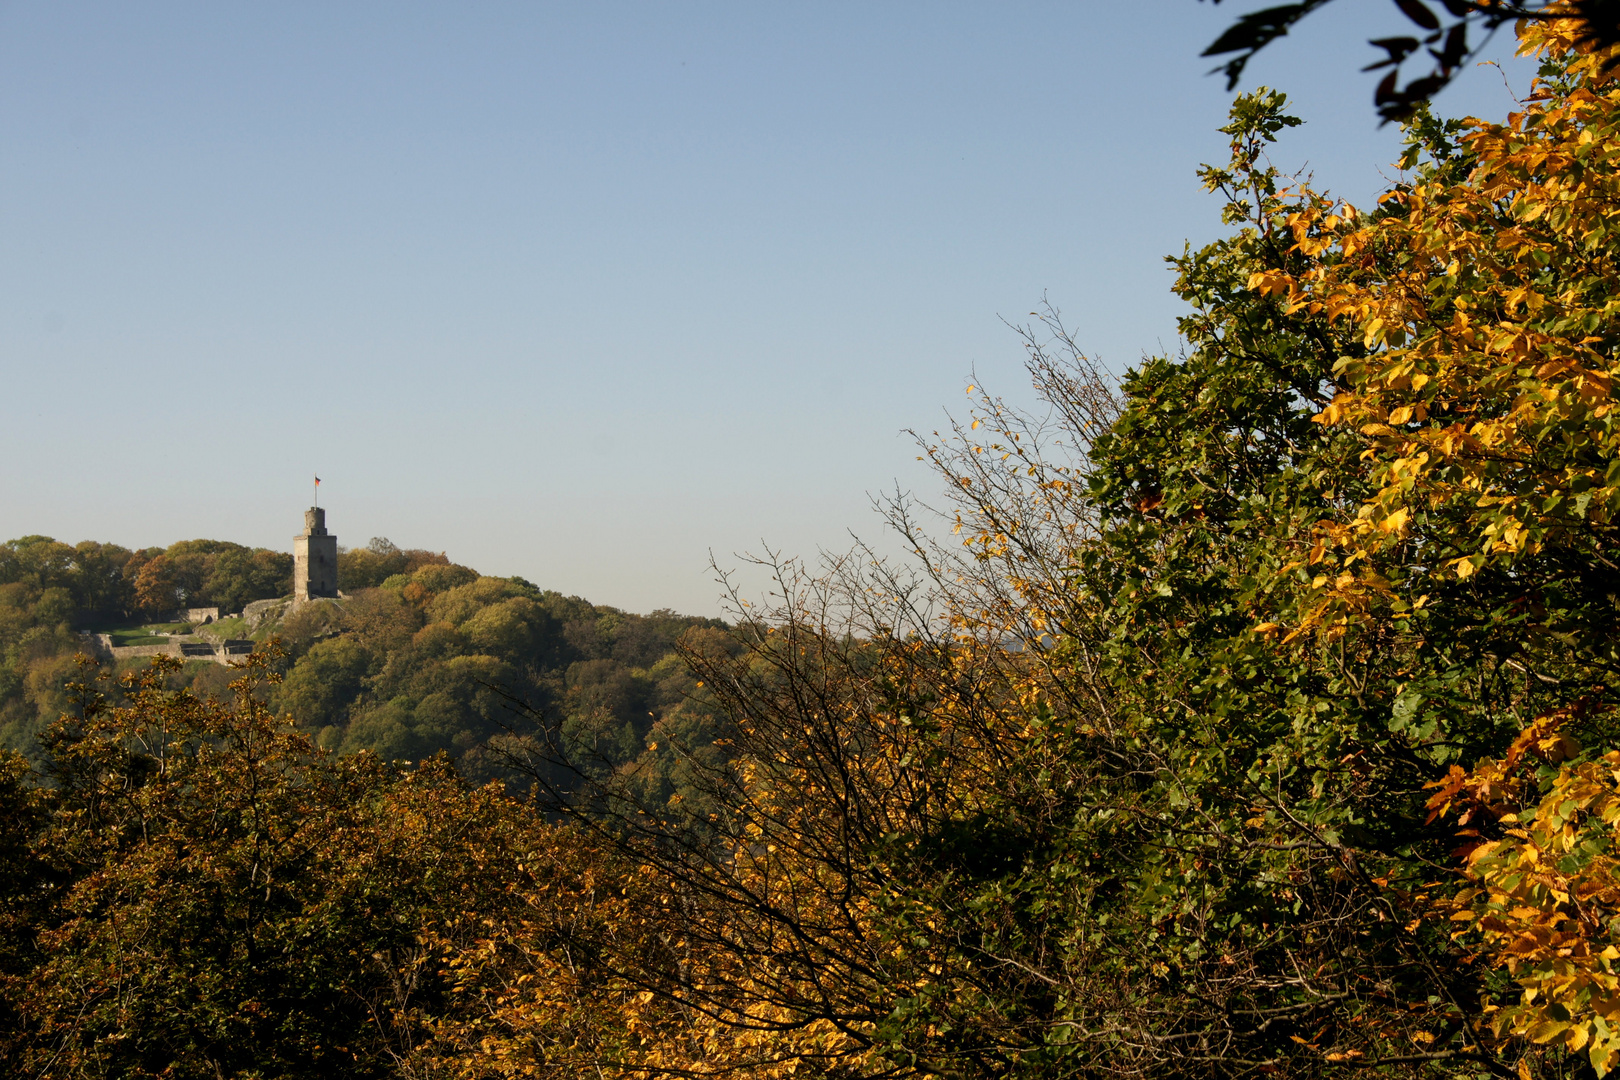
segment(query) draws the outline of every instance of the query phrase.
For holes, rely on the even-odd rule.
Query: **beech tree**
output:
[[[1518,983],[1519,992],[1485,1000],[1490,1032],[1584,1053],[1600,1075],[1620,1063],[1616,997],[1612,844],[1620,807],[1615,801],[1616,513],[1620,508],[1620,447],[1613,430],[1617,289],[1613,213],[1620,114],[1613,49],[1593,49],[1578,22],[1567,20],[1529,25],[1523,41],[1547,60],[1530,101],[1503,124],[1472,123],[1447,130],[1443,151],[1386,196],[1380,213],[1366,216],[1305,191],[1287,220],[1306,268],[1256,274],[1254,288],[1359,336],[1366,351],[1335,365],[1342,387],[1317,419],[1325,428],[1356,433],[1371,489],[1322,522],[1299,557],[1291,610],[1276,631],[1297,642],[1351,641],[1372,632],[1463,647],[1508,678],[1496,709],[1525,728],[1505,754],[1454,763],[1430,803],[1435,815],[1456,812],[1471,884],[1446,905],[1460,935]],[[1405,701],[1433,692],[1417,678],[1402,689]]]
[[[1550,1076],[1613,1066],[1613,827],[1620,814],[1613,746],[1610,386],[1610,75],[1574,24],[1545,22],[1524,31],[1547,63],[1534,100],[1506,125],[1413,120],[1406,179],[1369,214],[1292,183],[1267,163],[1266,147],[1291,125],[1281,95],[1263,91],[1234,105],[1231,163],[1204,172],[1234,234],[1176,259],[1185,351],[1130,371],[1115,392],[1052,322],[1057,354],[1031,329],[1031,370],[1052,412],[1030,417],[983,397],[975,420],[925,445],[956,495],[945,515],[958,537],[935,546],[908,505],[892,512],[924,561],[917,582],[855,558],[819,581],[784,576],[779,604],[744,620],[743,655],[690,657],[729,716],[720,733],[732,755],[703,772],[709,808],[698,822],[599,776],[580,823],[666,883],[702,962],[620,960],[622,976],[696,1018],[710,1048],[746,1032],[776,1036],[742,1056],[637,1058],[648,1071],[738,1067],[868,1075],[1321,1075],[1338,1069],[1418,1076]]]
[[[457,1012],[443,970],[444,950],[470,948],[477,919],[501,917],[524,865],[544,874],[546,832],[496,791],[471,789],[441,760],[407,772],[364,753],[338,758],[317,750],[286,721],[268,713],[256,692],[269,670],[257,656],[238,680],[234,704],[165,690],[163,676],[177,664],[163,657],[129,682],[126,704],[113,706],[93,687],[82,688],[81,708],[52,727],[48,739],[50,787],[21,784],[21,759],[6,758],[0,784],[5,862],[0,894],[0,1057],[9,1075],[51,1077],[377,1076],[411,1072],[433,1034],[432,1022]]]

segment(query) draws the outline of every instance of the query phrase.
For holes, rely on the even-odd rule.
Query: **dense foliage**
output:
[[[612,901],[607,890],[595,896],[587,876],[596,862],[588,845],[544,826],[495,789],[471,789],[442,759],[408,771],[365,753],[336,757],[321,751],[258,700],[268,671],[256,659],[227,703],[165,689],[169,660],[127,683],[124,705],[113,706],[95,687],[78,686],[78,707],[48,732],[47,787],[18,785],[19,758],[7,760],[0,826],[8,855],[0,900],[0,1054],[8,1075],[159,1077],[395,1075],[416,1065],[441,1024],[478,1014],[446,964],[468,953],[494,920],[522,917],[559,952]],[[582,924],[543,926],[533,919],[565,910]],[[544,894],[545,913],[533,911],[533,898]]]
[[[500,768],[485,749],[491,738],[507,733],[518,709],[557,716],[568,737],[610,769],[641,756],[654,723],[702,724],[702,710],[688,703],[697,687],[672,650],[677,637],[693,627],[718,631],[722,623],[661,612],[640,616],[539,589],[521,579],[486,578],[438,553],[401,549],[380,538],[339,556],[340,599],[273,611],[255,627],[235,617],[203,629],[281,642],[283,679],[267,696],[273,709],[291,714],[321,746],[346,752],[368,749],[389,760],[419,760],[445,750],[472,776],[489,776]],[[0,744],[33,753],[38,735],[68,704],[68,686],[81,677],[76,657],[91,650],[80,632],[149,618],[166,619],[186,605],[240,612],[251,601],[283,597],[290,587],[290,556],[217,541],[191,541],[144,553],[90,542],[73,547],[33,536],[0,547],[0,637],[10,663],[0,674]],[[170,688],[190,687],[201,697],[222,694],[234,673],[211,662],[192,662],[167,676]],[[144,668],[146,660],[125,660],[108,670]],[[167,583],[155,600],[150,583]]]
[[[684,632],[719,633],[723,623],[662,612],[639,616],[540,589],[521,579],[493,578],[447,562],[430,562],[337,601],[308,605],[259,630],[260,637],[277,637],[289,649],[284,679],[269,698],[274,709],[295,716],[322,746],[347,752],[368,749],[387,759],[420,760],[442,750],[457,758],[468,775],[489,776],[499,771],[501,757],[488,749],[528,713],[552,719],[575,752],[613,769],[644,754],[653,725],[701,722],[702,708],[692,703],[696,682],[672,650]]]
[[[73,656],[86,648],[78,632],[134,622],[168,620],[178,607],[213,607],[236,612],[250,601],[283,595],[291,590],[292,557],[286,554],[219,541],[183,541],[166,548],[132,549],[90,541],[71,546],[39,535],[0,543],[0,745],[24,750],[66,704],[65,687],[75,671]]]
[[[818,571],[777,563],[774,603],[737,603],[734,626],[616,612],[377,545],[366,554],[367,588],[286,614],[224,702],[171,660],[114,686],[87,666],[32,763],[6,756],[0,785],[0,1063],[27,1076],[774,1077],[1569,1077],[1607,1075],[1620,1065],[1620,765],[1615,685],[1620,441],[1614,434],[1620,83],[1576,23],[1543,21],[1521,31],[1546,62],[1534,98],[1504,124],[1414,119],[1401,181],[1369,212],[1288,181],[1267,157],[1292,120],[1271,91],[1239,99],[1227,128],[1233,157],[1203,178],[1224,200],[1228,236],[1175,258],[1184,347],[1113,380],[1087,362],[1054,314],[1025,331],[1044,413],[1027,415],[981,393],[971,420],[922,444],[949,486],[942,510],[897,501],[888,514],[918,555],[908,571],[858,550]]]

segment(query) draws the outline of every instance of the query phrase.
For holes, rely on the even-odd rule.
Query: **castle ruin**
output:
[[[305,512],[305,531],[294,538],[294,602],[299,603],[313,598],[338,597],[337,558],[337,538],[326,531],[323,508],[313,507]]]

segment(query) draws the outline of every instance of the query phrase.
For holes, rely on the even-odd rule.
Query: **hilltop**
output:
[[[521,578],[487,577],[438,553],[399,547],[384,539],[338,554],[338,596],[298,602],[292,598],[292,555],[215,540],[184,541],[163,549],[132,549],[93,541],[71,546],[40,535],[0,543],[0,745],[32,754],[43,727],[71,707],[70,684],[84,679],[81,656],[112,674],[148,665],[141,652],[170,651],[184,661],[168,682],[203,696],[221,696],[235,674],[222,647],[225,642],[251,642],[254,649],[278,648],[282,682],[268,691],[272,709],[293,715],[321,746],[343,752],[369,749],[389,759],[419,760],[443,751],[473,775],[490,775],[489,739],[539,717],[603,762],[629,761],[643,754],[654,726],[705,724],[706,710],[691,701],[698,685],[673,650],[682,635],[722,635],[724,623],[662,611],[642,616],[539,587]],[[525,719],[513,712],[514,699],[531,707]],[[206,622],[186,621],[206,609]]]

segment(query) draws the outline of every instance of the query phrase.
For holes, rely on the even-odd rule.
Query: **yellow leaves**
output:
[[[1287,274],[1278,270],[1254,272],[1248,280],[1248,288],[1262,296],[1270,296],[1289,293],[1294,280]]]
[[[1354,406],[1354,396],[1341,391],[1324,409],[1313,418],[1314,422],[1326,425],[1333,426],[1345,423],[1348,415]]]
[[[1584,462],[1620,457],[1620,434],[1608,432],[1616,364],[1605,345],[1620,329],[1613,268],[1602,253],[1611,249],[1612,192],[1620,187],[1620,94],[1607,82],[1598,93],[1585,86],[1544,92],[1505,127],[1479,123],[1465,136],[1478,165],[1464,180],[1434,174],[1384,198],[1402,204],[1403,212],[1376,220],[1330,215],[1322,198],[1305,192],[1290,222],[1300,259],[1287,272],[1273,268],[1250,275],[1249,287],[1353,329],[1372,357],[1340,359],[1334,397],[1314,419],[1323,426],[1354,430],[1366,443],[1363,459],[1381,472],[1385,485],[1369,498],[1377,513],[1358,518],[1357,541],[1372,557],[1407,538],[1421,510],[1439,511],[1434,521],[1456,520],[1465,531],[1451,545],[1479,553],[1445,560],[1443,570],[1464,579],[1490,566],[1509,568],[1580,518],[1582,529],[1608,524],[1615,500],[1595,493]],[[1511,511],[1477,499],[1510,493],[1522,501]],[[1569,40],[1539,26],[1543,46],[1562,50]],[[1433,459],[1413,465],[1420,451]]]
[[[1583,370],[1573,380],[1577,393],[1583,402],[1594,405],[1608,398],[1612,390],[1612,376],[1606,372]]]
[[[1544,1044],[1568,1030],[1571,1025],[1565,1022],[1550,1020],[1534,1025],[1526,1033],[1533,1043]]]
[[[1439,788],[1440,790],[1427,801],[1427,808],[1431,811],[1427,821],[1431,822],[1449,811],[1453,799],[1467,789],[1469,775],[1460,766],[1452,765],[1448,775],[1444,779],[1426,784],[1426,788]]]
[[[1428,805],[1438,814],[1459,810],[1459,826],[1481,813],[1493,814],[1505,828],[1501,840],[1475,845],[1465,859],[1470,884],[1434,912],[1458,928],[1453,937],[1471,936],[1486,959],[1507,972],[1522,989],[1517,1003],[1499,1010],[1492,1023],[1496,1034],[1521,1036],[1538,1045],[1560,1044],[1567,1052],[1587,1051],[1595,1069],[1605,1073],[1620,1055],[1620,977],[1612,968],[1620,952],[1608,939],[1607,925],[1620,915],[1620,883],[1612,847],[1620,814],[1620,788],[1615,787],[1620,753],[1611,751],[1598,761],[1571,764],[1580,750],[1561,728],[1598,706],[1585,700],[1540,717],[1520,732],[1503,759],[1482,761],[1469,773],[1454,765],[1447,777],[1428,786],[1438,789]],[[1545,795],[1531,808],[1525,802],[1536,790],[1534,778],[1541,764],[1561,764]]]
[[[1379,532],[1388,535],[1404,535],[1411,518],[1409,509],[1403,507],[1382,520],[1377,527]]]

